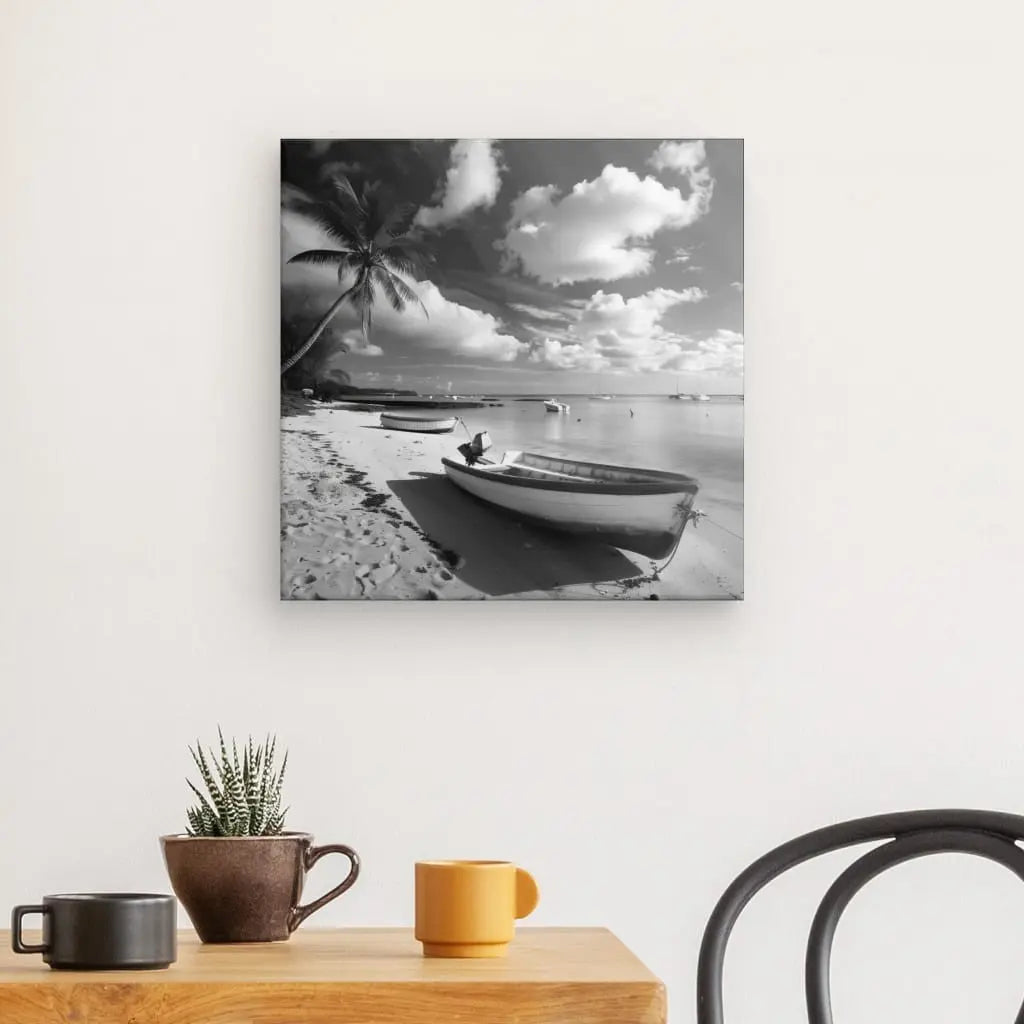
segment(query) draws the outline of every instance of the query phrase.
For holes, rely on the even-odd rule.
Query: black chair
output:
[[[905,861],[935,853],[958,852],[974,854],[1002,864],[1024,880],[1024,849],[1015,844],[1024,838],[1024,817],[1007,813],[970,810],[925,810],[873,816],[825,827],[785,843],[750,865],[727,889],[712,912],[704,933],[699,958],[697,988],[697,1024],[723,1024],[722,979],[725,951],[732,928],[745,906],[759,890],[788,869],[816,856],[857,844],[888,839],[892,841],[871,850],[848,867],[828,890],[815,915],[808,939],[805,964],[805,988],[809,1024],[832,1024],[830,985],[830,959],[834,935],[839,919],[854,895],[876,875]],[[1024,1003],[1015,1020],[1016,1024],[1024,1024]]]

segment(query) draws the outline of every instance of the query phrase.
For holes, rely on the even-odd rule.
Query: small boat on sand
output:
[[[692,506],[699,487],[698,481],[690,476],[663,471],[584,462],[517,451],[507,451],[499,464],[474,459],[472,466],[442,458],[446,474],[457,486],[478,498],[509,511],[530,522],[585,537],[656,559],[670,555],[678,544],[687,522],[694,517]]]
[[[570,406],[568,404],[560,402],[554,399],[550,399],[543,402],[547,412],[568,414],[570,410]]]
[[[457,421],[457,417],[442,417],[425,413],[417,415],[403,414],[381,413],[380,418],[380,424],[381,428],[424,433],[448,433],[454,430]]]

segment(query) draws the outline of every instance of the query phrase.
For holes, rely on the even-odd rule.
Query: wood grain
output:
[[[12,954],[8,932],[0,933],[0,1020],[5,1024],[303,1024],[446,1024],[459,1020],[482,1024],[665,1024],[665,988],[617,938],[603,929],[520,929],[507,958],[498,960],[425,960],[409,929],[365,929],[318,931],[306,929],[287,942],[240,946],[202,946],[191,933],[180,933],[178,964],[159,972],[56,972],[36,958]]]

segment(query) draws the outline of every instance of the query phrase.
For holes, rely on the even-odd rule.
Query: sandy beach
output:
[[[436,435],[391,431],[379,427],[379,412],[335,403],[318,403],[287,394],[282,399],[281,595],[288,599],[485,599],[489,598],[638,599],[703,598],[737,599],[742,597],[743,548],[740,513],[696,500],[708,518],[687,528],[674,558],[662,573],[651,559],[586,540],[533,527],[460,491],[442,474],[441,457],[460,458],[456,447],[465,440],[464,432]]]

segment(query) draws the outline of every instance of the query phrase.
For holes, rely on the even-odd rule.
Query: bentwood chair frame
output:
[[[1007,813],[975,810],[920,810],[867,817],[822,828],[785,843],[754,862],[738,876],[721,897],[706,926],[699,957],[697,988],[697,1024],[723,1024],[722,980],[725,951],[732,928],[745,906],[760,889],[789,869],[816,856],[862,843],[889,840],[860,857],[839,876],[820,904],[810,929],[805,958],[805,989],[809,1024],[832,1024],[830,981],[830,958],[835,931],[842,914],[856,893],[877,875],[908,860],[937,853],[956,852],[972,854],[1000,863],[1024,881],[1024,850],[1016,844],[1024,838],[1024,817]],[[1024,1024],[1023,1003],[1014,1024]]]

